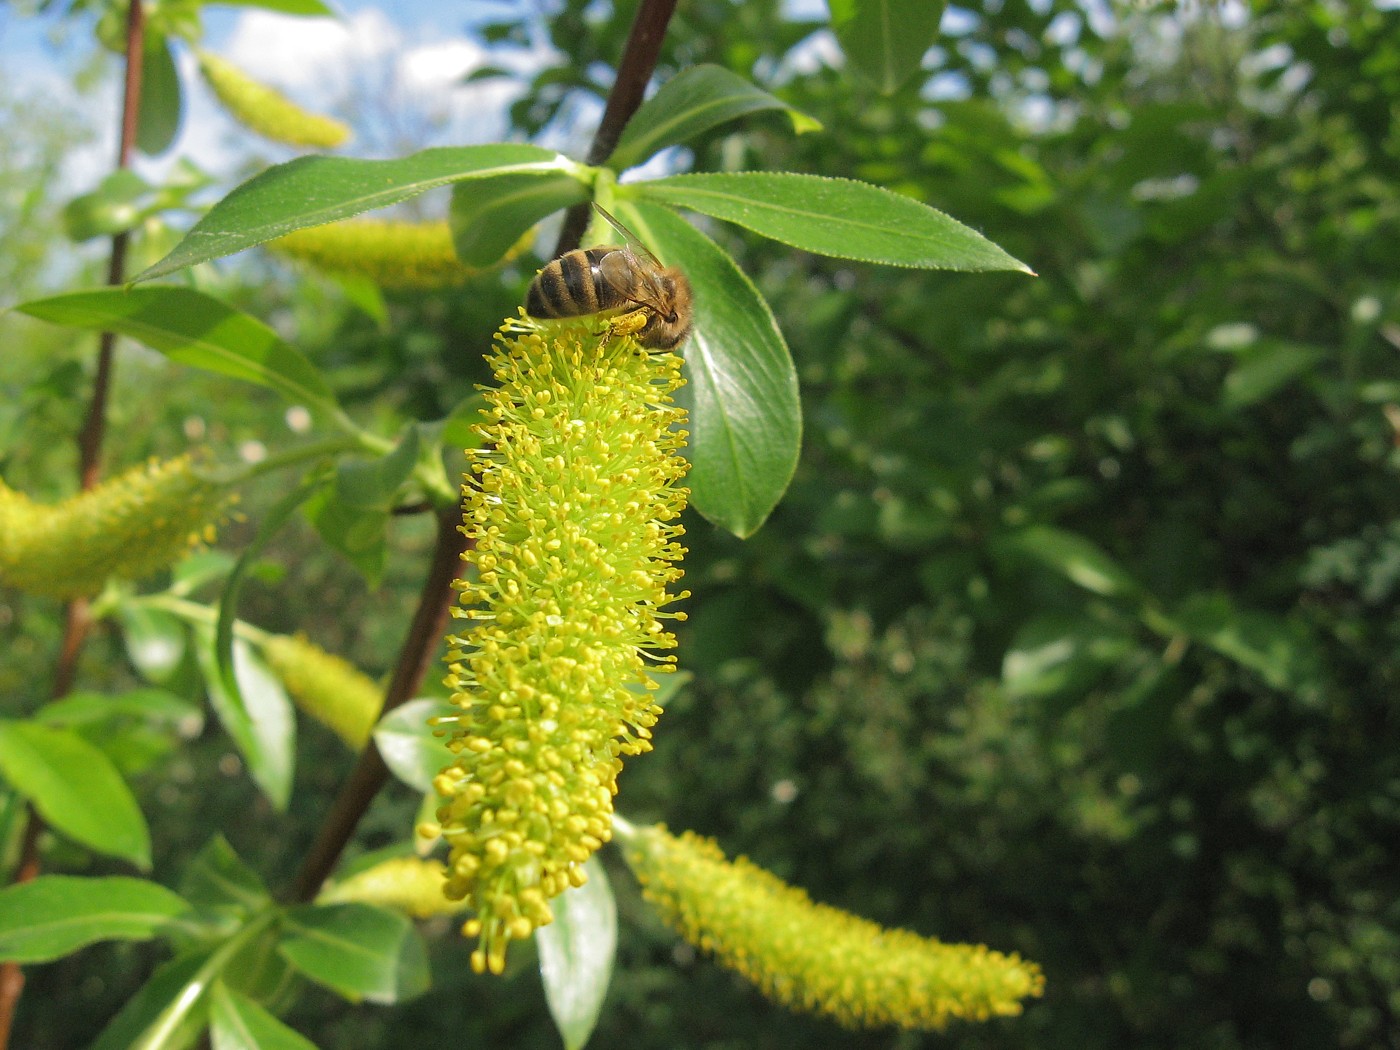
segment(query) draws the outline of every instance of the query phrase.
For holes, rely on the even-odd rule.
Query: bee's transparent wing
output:
[[[666,312],[668,308],[664,306],[665,294],[659,283],[658,276],[663,268],[661,263],[629,229],[604,209],[595,203],[592,207],[624,238],[625,246],[604,256],[598,263],[598,268],[604,279],[627,298],[640,305]]]
[[[659,270],[664,268],[660,262],[635,234],[616,218],[598,204],[594,203],[593,208],[623,239],[625,244],[638,259],[647,266]]]

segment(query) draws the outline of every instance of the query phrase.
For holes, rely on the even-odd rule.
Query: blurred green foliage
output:
[[[720,226],[715,231],[772,303],[800,368],[807,434],[797,479],[773,519],[747,543],[689,521],[691,612],[679,649],[695,684],[671,701],[653,754],[629,766],[619,802],[626,815],[710,834],[826,901],[888,924],[1023,953],[1045,967],[1048,994],[1021,1018],[938,1037],[846,1032],[780,1011],[679,943],[647,914],[624,871],[613,871],[624,921],[620,965],[593,1045],[630,1048],[1034,1046],[1044,1048],[1400,1047],[1400,497],[1397,492],[1400,217],[1400,17],[1361,0],[1241,5],[1120,5],[1091,19],[1071,0],[953,8],[922,74],[888,97],[832,65],[817,23],[790,20],[778,0],[685,3],[666,42],[660,76],[706,61],[751,77],[828,130],[795,138],[779,115],[716,131],[693,150],[693,170],[783,169],[865,179],[927,201],[987,234],[1041,275],[934,275],[814,259]],[[358,412],[426,419],[442,416],[483,378],[477,351],[522,295],[529,265],[467,295],[390,296],[391,325],[381,328],[314,282],[244,292],[262,317],[280,310]],[[433,940],[438,981],[426,998],[389,1010],[349,1010],[327,993],[313,992],[288,1019],[323,1046],[557,1046],[528,950],[503,980],[462,975],[466,946],[451,935]],[[221,828],[273,885],[286,880],[347,760],[312,732],[291,815],[246,814],[247,785],[211,773],[228,748],[205,736],[172,762],[150,815],[166,872]],[[377,675],[388,663],[411,603],[426,537],[409,531],[374,593],[306,534],[272,550],[291,578],[250,596],[243,615],[274,630],[300,628]],[[510,47],[544,34],[559,53],[511,111],[520,134],[569,134],[573,115],[604,96],[628,23],[594,2],[557,0],[546,18],[488,26],[486,39]],[[84,1015],[93,1033],[121,1000],[141,948],[105,946],[34,972],[24,1006],[35,1045],[62,1046]],[[225,447],[282,432],[272,398],[220,403],[216,382],[184,372],[144,415],[152,442],[208,417]],[[42,626],[14,636],[21,608],[5,598],[6,692],[37,675],[55,641]],[[55,434],[77,352],[24,393]],[[367,822],[366,849],[402,837],[417,800],[383,798]],[[86,670],[100,680],[121,654],[98,640]],[[57,465],[34,451],[16,460],[25,481]]]

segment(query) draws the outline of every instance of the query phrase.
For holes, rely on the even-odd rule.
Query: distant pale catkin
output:
[[[359,751],[366,743],[382,709],[384,692],[382,688],[347,660],[323,650],[303,636],[272,635],[263,645],[263,652],[270,666],[283,682],[298,708],[333,731],[349,746]]]
[[[445,868],[441,861],[413,857],[399,857],[384,861],[335,883],[318,896],[317,902],[321,904],[356,902],[371,904],[396,910],[415,918],[424,919],[437,915],[452,915],[464,910],[466,906],[463,902],[449,900],[444,894]]]
[[[481,939],[472,961],[477,970],[503,971],[508,943],[551,921],[550,898],[584,881],[583,862],[612,835],[612,804],[623,756],[645,752],[660,709],[652,698],[655,672],[671,670],[673,657],[656,655],[676,645],[663,620],[683,615],[662,611],[679,597],[666,591],[681,575],[680,516],[685,503],[682,414],[670,397],[681,382],[678,356],[641,350],[633,337],[595,334],[587,324],[559,325],[543,333],[510,323],[499,337],[489,361],[499,386],[486,392],[488,404],[465,488],[464,524],[474,576],[462,585],[460,616],[471,625],[451,642],[449,682],[460,710],[448,742],[457,759],[438,776],[440,831],[450,848],[446,894],[466,900],[476,912],[463,931]]]
[[[366,277],[382,288],[430,290],[460,284],[479,271],[462,263],[455,254],[450,228],[445,221],[422,223],[368,219],[356,219],[302,229],[266,243],[265,247],[278,254],[307,263],[322,272]],[[507,258],[517,253],[513,248]]]
[[[182,456],[163,462],[154,460],[54,505],[40,504],[0,483],[0,585],[61,599],[96,595],[109,578],[138,579],[175,563],[200,541],[212,542],[214,529],[231,499],[226,487],[200,474],[192,457]]]
[[[253,79],[233,64],[207,52],[200,52],[198,58],[203,76],[230,115],[248,129],[271,140],[292,146],[315,148],[333,148],[344,144],[350,138],[350,128],[338,120],[305,110],[274,89]]]
[[[905,931],[888,929],[834,908],[815,903],[803,892],[743,858],[728,861],[714,842],[687,832],[673,837],[662,826],[632,830],[624,840],[625,853],[648,898],[680,936],[753,982],[765,995],[794,1009],[826,1015],[850,1027],[896,1026],[909,1029],[942,1029],[952,1019],[977,1020],[1021,1013],[1023,999],[1042,995],[1044,980],[1038,965],[979,945],[946,944]]]

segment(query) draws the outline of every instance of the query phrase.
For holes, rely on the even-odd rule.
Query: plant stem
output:
[[[114,333],[102,333],[93,390],[85,421],[78,437],[80,487],[85,490],[92,488],[100,478],[100,455],[105,434],[106,406],[111,385]],[[128,5],[122,125],[115,167],[122,169],[129,167],[137,133],[144,58],[144,4],[133,0]],[[55,666],[53,694],[55,698],[68,694],[76,677],[79,657],[92,620],[86,598],[71,601],[65,608],[63,634]],[[26,980],[18,963],[7,962],[0,966],[0,1050],[7,1050],[16,1010]],[[40,871],[39,842],[44,825],[32,805],[28,806],[19,860],[13,881],[17,884],[33,880]],[[124,230],[113,236],[108,267],[108,283],[115,286],[123,282],[128,235]]]
[[[437,519],[437,539],[418,605],[385,696],[384,714],[415,696],[436,656],[456,594],[452,585],[460,570],[467,540],[460,527],[461,509],[457,505],[439,512]],[[366,746],[327,815],[305,859],[291,891],[292,901],[311,902],[333,869],[360,820],[388,777],[388,770],[372,739]]]
[[[641,0],[618,69],[602,118],[589,150],[586,162],[592,166],[602,165],[610,157],[627,123],[640,105],[657,62],[662,41],[678,0]],[[570,208],[566,214],[555,252],[556,257],[578,247],[589,220],[589,204],[585,202]]]

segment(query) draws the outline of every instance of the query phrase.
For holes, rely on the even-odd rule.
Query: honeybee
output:
[[[646,322],[634,332],[640,345],[652,350],[673,351],[687,338],[692,326],[692,288],[685,274],[677,267],[666,267],[620,222],[597,204],[593,207],[623,237],[624,245],[571,250],[539,270],[527,292],[525,311],[535,318],[550,319],[579,317],[631,307],[644,312]]]

